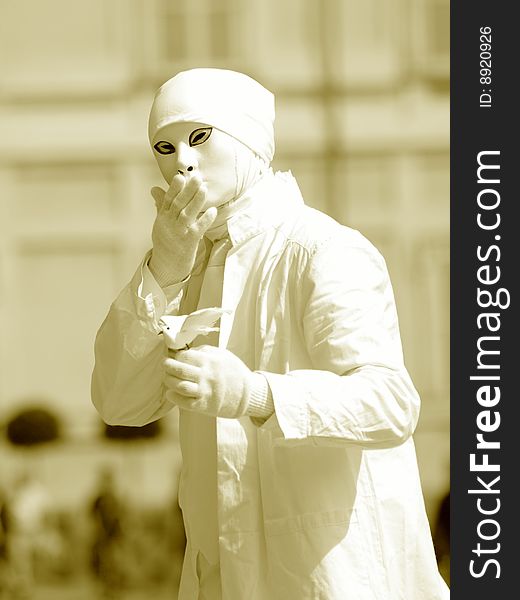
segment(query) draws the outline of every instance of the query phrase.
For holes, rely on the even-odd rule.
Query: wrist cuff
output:
[[[155,261],[152,253],[147,265],[160,287],[164,289],[171,286],[187,281],[188,277],[180,281],[175,281],[171,274],[171,270],[167,265],[163,264],[159,264]]]
[[[259,417],[267,419],[274,411],[274,405],[270,388],[266,378],[261,373],[253,372],[252,384],[250,390],[249,401],[246,415],[253,417]]]

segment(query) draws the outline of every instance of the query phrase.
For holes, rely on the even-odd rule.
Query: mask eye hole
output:
[[[154,145],[154,149],[159,153],[164,155],[173,154],[175,151],[175,147],[170,143],[166,141],[159,141]]]
[[[205,142],[210,136],[212,131],[212,127],[205,128],[200,128],[195,130],[190,134],[189,141],[190,146],[194,146],[199,145]]]

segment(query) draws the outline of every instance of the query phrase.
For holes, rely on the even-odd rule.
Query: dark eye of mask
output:
[[[189,140],[190,146],[194,146],[199,145],[205,142],[210,136],[212,131],[212,127],[205,128],[200,128],[193,131],[190,135]]]
[[[175,147],[170,143],[166,141],[159,141],[154,145],[154,149],[159,153],[164,155],[173,154],[175,151]]]

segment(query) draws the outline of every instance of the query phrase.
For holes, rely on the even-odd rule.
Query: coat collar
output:
[[[274,172],[270,170],[241,196],[230,204],[225,206],[217,217],[218,225],[208,230],[205,235],[212,241],[220,239],[228,234],[234,247],[240,245],[271,227],[275,227],[282,222],[288,212],[292,212],[303,204],[303,199],[297,183],[291,172]]]

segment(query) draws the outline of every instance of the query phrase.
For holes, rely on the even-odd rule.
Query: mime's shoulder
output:
[[[304,204],[299,210],[289,217],[290,222],[286,224],[286,232],[288,239],[304,247],[312,254],[322,247],[331,245],[346,248],[357,248],[366,250],[370,252],[378,252],[371,242],[358,230],[342,224],[330,216],[321,211]]]

